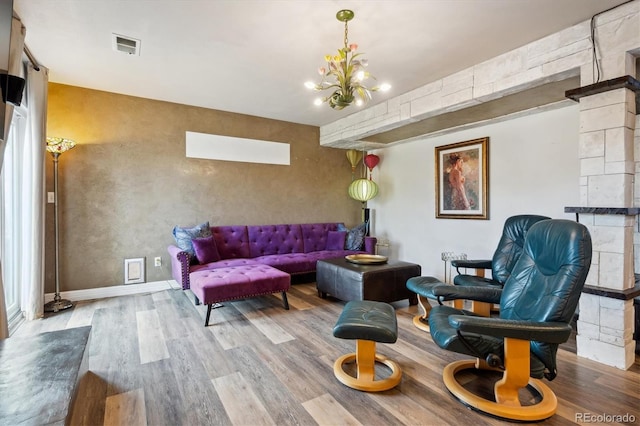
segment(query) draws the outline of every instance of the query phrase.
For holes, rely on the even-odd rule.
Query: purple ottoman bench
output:
[[[208,304],[205,325],[208,326],[211,311],[213,304],[224,301],[242,299],[257,296],[281,292],[285,309],[289,309],[286,293],[289,289],[291,280],[290,275],[286,273],[267,265],[244,265],[232,267],[225,267],[212,270],[201,270],[190,274],[190,287],[196,298],[196,306],[201,303]]]

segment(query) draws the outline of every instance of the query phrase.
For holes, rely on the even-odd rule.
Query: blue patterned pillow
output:
[[[183,228],[175,226],[173,230],[173,234],[177,246],[182,250],[190,254],[191,258],[195,258],[195,253],[192,241],[194,239],[212,236],[209,222],[205,222],[192,228]]]
[[[345,249],[350,250],[362,250],[364,246],[365,237],[367,228],[366,223],[363,223],[351,229],[346,228],[343,224],[338,224],[338,231],[346,231],[347,233],[345,245]]]

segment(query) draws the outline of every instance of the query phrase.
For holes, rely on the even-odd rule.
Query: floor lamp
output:
[[[53,155],[54,171],[54,212],[55,234],[55,293],[54,300],[44,305],[44,312],[56,312],[73,307],[73,302],[61,298],[60,294],[59,277],[59,229],[58,200],[58,161],[61,154],[75,147],[76,143],[72,140],[56,137],[47,137],[47,144],[46,149]]]

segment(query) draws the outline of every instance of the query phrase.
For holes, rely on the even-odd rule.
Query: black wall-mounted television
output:
[[[2,92],[2,97],[0,100],[0,139],[4,141],[6,136],[5,133],[5,126],[9,123],[5,123],[8,113],[7,108],[6,95],[8,92],[8,77],[10,44],[12,15],[13,11],[13,0],[0,0],[0,77],[0,88]]]
[[[25,80],[16,74],[21,74],[14,69],[12,75],[10,68],[11,32],[13,9],[13,0],[0,0],[0,90],[1,94],[0,101],[0,139],[4,141],[8,134],[12,111],[9,105],[19,106],[21,102],[25,84]]]

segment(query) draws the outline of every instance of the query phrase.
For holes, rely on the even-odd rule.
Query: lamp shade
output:
[[[47,137],[46,140],[47,144],[46,147],[47,151],[53,154],[61,154],[71,149],[76,145],[75,141],[69,139],[58,137]]]
[[[364,202],[373,199],[378,193],[378,185],[374,181],[367,179],[361,178],[353,181],[350,185],[348,189],[349,196],[354,199],[360,201]]]

